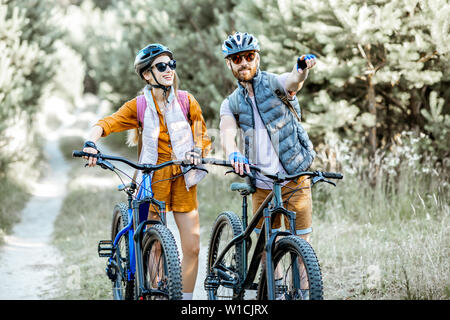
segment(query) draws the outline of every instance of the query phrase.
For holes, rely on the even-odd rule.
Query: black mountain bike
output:
[[[302,172],[295,175],[278,174],[274,175],[266,174],[259,168],[255,166],[249,166],[274,181],[272,191],[258,209],[251,221],[247,224],[247,196],[255,191],[251,186],[245,183],[231,183],[231,190],[240,192],[242,196],[242,220],[232,211],[222,212],[216,219],[211,232],[207,262],[207,268],[204,286],[210,300],[224,299],[243,300],[246,290],[257,290],[257,300],[301,300],[305,299],[318,300],[323,299],[323,288],[322,277],[319,262],[313,249],[307,241],[295,235],[295,212],[286,210],[283,205],[281,189],[281,184],[286,181],[294,180],[306,175],[311,181],[311,187],[319,182],[327,182],[335,186],[336,184],[326,179],[343,179],[342,174],[316,171],[312,172]],[[272,228],[272,222],[276,215],[285,215],[288,219],[291,230],[274,232]],[[257,225],[260,218],[264,219],[262,230],[258,237],[251,260],[248,267],[248,257],[252,245],[250,235]],[[231,167],[230,162],[212,159],[203,159],[203,163]],[[261,261],[262,266],[258,283],[254,283]],[[247,176],[255,178],[253,174],[245,172],[243,177]],[[302,188],[301,186],[289,192],[294,193]]]
[[[137,299],[142,300],[181,300],[182,293],[181,266],[176,242],[174,236],[167,227],[165,203],[153,198],[150,174],[155,171],[171,165],[191,166],[185,162],[174,160],[155,165],[134,163],[124,158],[100,154],[94,155],[79,151],[73,151],[73,157],[93,156],[97,158],[97,165],[114,172],[121,178],[117,171],[126,174],[106,160],[120,161],[134,168],[142,171],[142,182],[137,186],[133,178],[131,183],[119,185],[118,190],[126,193],[128,197],[127,203],[121,203],[115,206],[113,213],[111,240],[100,240],[98,247],[99,256],[108,258],[106,272],[112,283],[113,295],[114,299],[121,300]],[[150,205],[159,214],[160,220],[147,220]]]

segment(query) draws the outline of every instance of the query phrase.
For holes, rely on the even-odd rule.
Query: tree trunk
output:
[[[372,155],[374,154],[377,148],[377,133],[376,126],[377,122],[376,113],[375,89],[372,83],[372,74],[369,74],[367,78],[368,91],[367,96],[367,104],[369,113],[373,115],[375,118],[375,125],[369,129],[369,141]]]

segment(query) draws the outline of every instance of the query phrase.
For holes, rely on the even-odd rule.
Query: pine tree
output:
[[[145,84],[134,74],[133,63],[138,50],[150,43],[161,43],[169,47],[174,53],[177,64],[177,72],[181,81],[181,89],[187,90],[193,94],[201,105],[205,118],[210,120],[217,119],[218,109],[224,96],[230,93],[235,81],[228,71],[221,55],[221,44],[228,34],[232,32],[233,21],[231,15],[234,5],[232,1],[216,2],[212,0],[197,0],[193,1],[181,0],[168,2],[160,1],[132,0],[134,1],[116,1],[104,11],[96,10],[93,5],[85,2],[80,6],[87,18],[84,31],[89,37],[75,42],[75,47],[84,56],[91,71],[90,75],[99,88],[99,94],[112,102],[115,107],[119,107],[123,102],[133,97]]]
[[[236,9],[240,14],[238,21],[247,26],[247,30],[256,34],[262,43],[262,62],[270,71],[285,72],[291,69],[297,56],[308,52],[316,55],[320,62],[311,74],[299,96],[308,128],[315,139],[331,134],[353,139],[362,149],[369,145],[372,151],[389,143],[393,136],[404,130],[430,131],[425,126],[427,119],[420,110],[430,110],[430,95],[433,91],[449,105],[449,22],[450,6],[447,1],[419,0],[390,1],[380,0],[365,1],[353,0],[331,0],[310,2],[302,0],[255,0],[241,3]],[[449,110],[441,110],[444,119],[448,117]]]
[[[25,0],[14,1],[6,0],[0,0],[0,49],[2,53],[0,59],[0,134],[1,138],[0,143],[0,175],[5,173],[9,164],[21,158],[27,149],[34,147],[29,145],[13,147],[13,137],[5,136],[5,130],[18,121],[25,121],[21,130],[27,135],[32,127],[34,116],[40,107],[40,99],[55,72],[57,62],[52,55],[54,51],[54,41],[62,35],[55,26],[53,15],[52,5],[49,1]]]

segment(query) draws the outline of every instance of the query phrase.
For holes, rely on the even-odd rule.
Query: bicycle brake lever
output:
[[[333,182],[329,180],[327,180],[322,176],[324,175],[318,175],[320,176],[316,176],[310,180],[312,180],[312,184],[311,186],[315,185],[318,182],[322,181],[330,184],[336,187],[336,184]]]
[[[105,160],[98,159],[97,164],[101,166],[102,168],[106,170],[107,169],[112,170],[110,171],[114,171],[115,167],[109,162]]]
[[[205,172],[208,173],[210,172],[207,170],[207,169],[199,167],[195,165],[191,167],[193,168],[192,169],[200,170]]]
[[[323,176],[316,176],[312,178],[311,181],[312,186],[316,184],[318,182],[322,180],[324,180]]]
[[[199,166],[193,165],[190,165],[186,166],[187,170],[183,173],[185,174],[191,170],[195,169],[198,170],[205,171],[203,172],[209,173],[209,171],[207,169],[198,167]]]

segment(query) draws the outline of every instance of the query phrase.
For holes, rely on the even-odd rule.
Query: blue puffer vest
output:
[[[283,167],[288,174],[295,174],[302,171],[306,171],[310,166],[316,154],[307,133],[296,116],[282,101],[275,92],[277,90],[285,96],[284,89],[279,82],[276,75],[268,72],[261,72],[259,69],[252,82],[255,96],[256,105],[262,120],[267,130],[272,143]],[[255,159],[256,149],[253,143],[253,137],[254,121],[252,103],[245,88],[238,81],[238,88],[228,97],[230,109],[234,115],[240,128],[243,130],[244,148],[246,157],[251,161]],[[296,97],[289,102],[300,118],[300,107]]]

